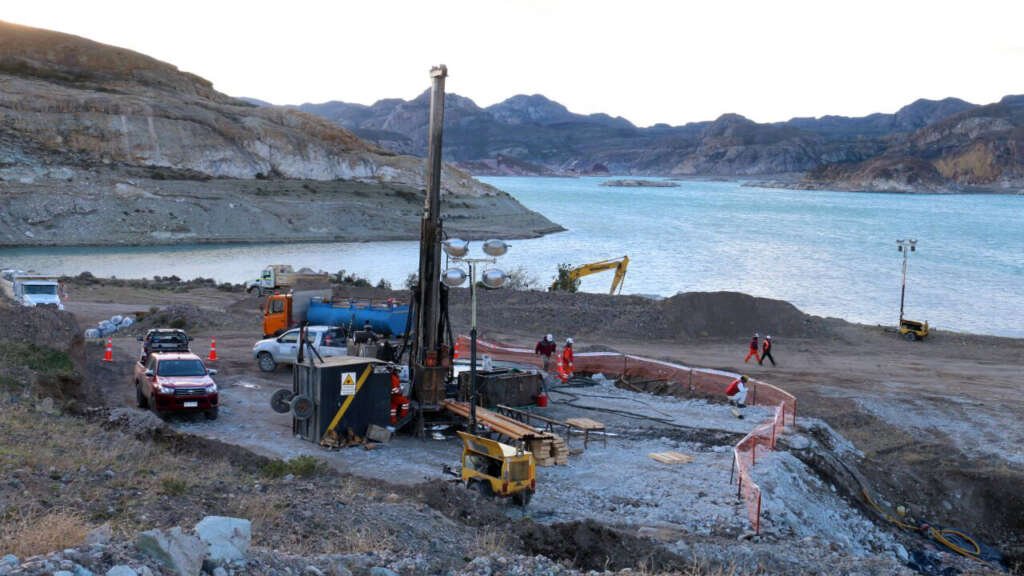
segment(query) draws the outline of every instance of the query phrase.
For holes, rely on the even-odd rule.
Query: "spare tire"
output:
[[[291,409],[290,403],[294,396],[293,391],[286,389],[282,389],[277,391],[271,396],[270,405],[275,412],[283,414],[288,413]]]
[[[312,399],[304,395],[296,395],[290,401],[290,409],[295,419],[302,421],[307,420],[313,416],[314,410],[314,404]]]

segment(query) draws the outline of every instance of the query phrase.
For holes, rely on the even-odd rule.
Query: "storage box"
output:
[[[343,438],[350,428],[356,436],[365,437],[369,425],[387,427],[390,423],[390,403],[391,381],[387,363],[374,359],[350,356],[326,357],[323,363],[309,364],[295,364],[293,370],[293,392],[297,395],[304,395],[312,399],[314,406],[313,414],[309,419],[301,420],[293,417],[293,433],[305,440],[319,442],[339,410],[348,399],[352,399],[334,430]],[[370,372],[361,386],[356,390],[358,382],[366,370]]]

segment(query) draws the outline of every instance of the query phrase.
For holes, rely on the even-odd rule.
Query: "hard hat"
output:
[[[769,340],[771,340],[771,335],[766,335],[766,339]]]
[[[566,339],[566,344],[573,344],[574,342],[572,338],[570,337]]]
[[[755,337],[759,337],[759,333],[755,332],[754,335]]]
[[[743,374],[740,378],[741,381],[743,382],[747,382],[748,380],[748,376],[744,375]]]
[[[548,334],[545,336],[545,340],[549,341],[553,341],[553,336],[552,334]]]

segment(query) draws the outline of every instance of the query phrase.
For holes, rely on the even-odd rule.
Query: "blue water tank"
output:
[[[368,303],[352,302],[333,303],[317,301],[312,301],[307,312],[307,320],[312,325],[345,326],[360,330],[368,320],[374,331],[383,334],[393,336],[403,335],[405,331],[409,313],[409,306],[369,305]]]

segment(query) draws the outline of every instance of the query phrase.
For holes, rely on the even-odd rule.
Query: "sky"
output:
[[[709,120],[732,111],[762,123],[829,114],[852,116],[894,111],[919,98],[937,99],[952,96],[981,104],[1024,92],[1024,2],[1017,0],[930,1],[888,0],[720,0],[708,1],[666,0],[288,0],[175,0],[171,2],[107,0],[36,0],[3,3],[0,20],[65,32],[138,51],[210,80],[220,92],[284,104],[337,100],[367,104],[383,98],[412,98],[430,87],[429,69],[440,62],[448,66],[447,90],[488,106],[517,94],[542,94],[578,113],[605,113],[626,118],[639,126]]]

